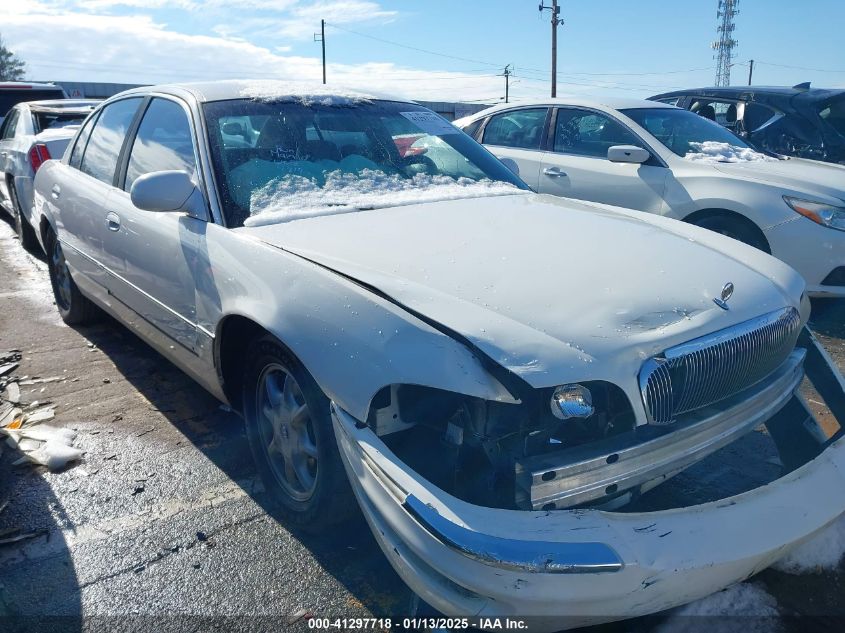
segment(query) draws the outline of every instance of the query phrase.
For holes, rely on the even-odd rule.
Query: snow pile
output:
[[[478,181],[467,178],[454,179],[443,175],[416,174],[412,179],[371,169],[364,169],[360,174],[346,173],[340,170],[325,174],[325,185],[320,187],[315,180],[295,175],[288,175],[272,180],[266,185],[252,192],[250,200],[251,216],[245,222],[246,227],[290,221],[310,217],[350,212],[365,209],[380,208],[484,196],[517,194],[523,192],[513,184],[485,179]]]
[[[657,628],[657,633],[709,633],[716,630],[731,633],[772,633],[783,630],[778,621],[779,612],[776,599],[757,585],[749,583],[739,583],[692,603],[677,608],[669,612],[667,620]]]
[[[845,515],[844,514],[810,540],[799,546],[782,559],[773,565],[773,569],[792,574],[797,574],[827,570],[836,570],[845,555]]]
[[[330,87],[320,84],[315,84],[303,82],[291,82],[271,80],[257,80],[246,85],[240,92],[241,96],[247,98],[258,101],[273,102],[286,101],[299,103],[305,106],[317,105],[330,106],[347,106],[370,102],[379,97],[344,88]]]
[[[732,162],[730,163],[763,161],[764,162],[777,161],[777,158],[771,157],[747,147],[739,147],[726,142],[707,141],[703,142],[691,142],[690,145],[694,151],[687,152],[684,158],[697,162],[713,163]]]

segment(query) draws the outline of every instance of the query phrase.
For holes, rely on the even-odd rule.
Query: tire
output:
[[[15,225],[15,229],[18,235],[20,242],[24,249],[31,252],[37,250],[39,246],[34,230],[22,212],[13,180],[8,187],[10,195],[10,204],[12,208],[13,217]]]
[[[248,440],[259,473],[269,494],[272,506],[292,525],[310,532],[319,532],[349,517],[355,507],[354,496],[347,480],[332,427],[328,399],[301,363],[295,358],[272,335],[263,335],[249,345],[246,356],[243,398],[243,410]]]
[[[61,245],[53,231],[49,229],[45,241],[47,249],[47,255],[49,274],[56,305],[62,319],[69,325],[80,325],[96,321],[100,314],[99,310],[88,298],[83,295],[73,280],[69,269],[66,263]]]
[[[716,232],[754,247],[767,253],[770,253],[770,249],[764,237],[756,226],[748,224],[725,215],[710,215],[692,221],[691,223],[697,226]]]

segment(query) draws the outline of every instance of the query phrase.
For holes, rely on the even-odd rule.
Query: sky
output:
[[[314,38],[325,18],[329,83],[425,100],[497,102],[504,98],[503,67],[511,64],[510,97],[512,101],[548,96],[550,89],[550,14],[539,12],[537,0],[137,0],[0,0],[0,33],[6,45],[27,63],[27,80],[155,83],[232,78],[269,78],[321,82],[320,44]],[[710,43],[716,38],[716,0],[562,0],[558,43],[558,96],[648,96],[673,89],[713,85],[716,70]],[[808,80],[821,87],[845,87],[845,50],[842,45],[845,4],[842,0],[740,0],[735,35],[738,42],[731,83],[746,84],[750,59],[755,59],[754,84],[791,85]]]

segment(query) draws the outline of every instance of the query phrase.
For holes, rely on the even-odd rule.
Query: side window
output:
[[[554,138],[554,151],[564,153],[583,156],[606,158],[608,149],[613,146],[620,145],[631,145],[642,146],[642,141],[622,125],[604,114],[582,110],[562,108],[558,110]]]
[[[770,121],[779,114],[776,111],[766,106],[750,102],[746,102],[744,110],[744,114],[742,120],[742,129],[746,132],[754,132]]]
[[[81,160],[92,129],[99,115],[95,114],[86,122],[76,138],[76,141],[71,153],[69,162],[70,166],[79,169]]]
[[[668,104],[677,106],[682,97],[680,96],[673,96],[675,97],[670,97],[658,99],[655,99],[656,102]]]
[[[127,132],[141,101],[139,97],[120,100],[105,107],[102,111],[91,133],[80,164],[81,171],[107,184],[112,183],[120,151]]]
[[[711,120],[715,121],[721,125],[730,129],[736,131],[738,118],[738,114],[737,103],[730,101],[706,100],[700,100],[693,103],[690,109],[700,115]]]
[[[124,188],[128,191],[137,178],[145,174],[158,171],[175,170],[185,171],[193,176],[196,171],[196,165],[190,123],[187,115],[180,105],[167,99],[155,98],[151,102],[144,115],[139,127],[130,152]]]
[[[3,123],[2,131],[0,131],[0,140],[10,139],[14,137],[19,115],[19,109],[12,109]]]
[[[480,126],[484,119],[483,118],[475,121],[469,124],[462,128],[465,133],[470,136],[474,138]]]
[[[482,142],[486,144],[527,149],[539,149],[548,108],[534,108],[506,112],[492,116],[485,128]]]

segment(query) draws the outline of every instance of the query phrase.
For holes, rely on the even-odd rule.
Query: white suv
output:
[[[810,295],[845,297],[845,166],[760,153],[725,128],[694,113],[666,104],[630,99],[610,99],[602,102],[556,99],[497,106],[454,122],[513,168],[527,184],[539,192],[620,206],[680,219],[722,233],[770,253],[789,264],[805,277]]]

